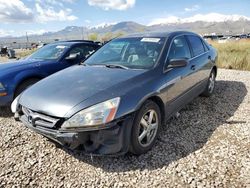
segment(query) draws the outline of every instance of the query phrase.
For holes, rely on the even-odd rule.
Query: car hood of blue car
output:
[[[22,59],[22,60],[6,62],[7,63],[0,63],[0,75],[2,75],[6,73],[8,72],[6,71],[18,70],[27,68],[27,67],[36,63],[43,62],[49,62],[52,60],[46,60],[30,59]]]
[[[103,98],[110,99],[116,97],[117,90],[117,84],[121,88],[127,86],[126,82],[131,81],[136,77],[144,73],[145,70],[130,70],[121,69],[109,68],[102,66],[89,66],[77,65],[61,71],[42,80],[25,91],[24,91],[19,100],[19,104],[34,111],[57,117],[63,117],[73,108],[80,103],[90,98],[94,101],[92,105],[97,103],[102,102],[100,98],[105,99]],[[96,97],[101,96],[103,97]]]

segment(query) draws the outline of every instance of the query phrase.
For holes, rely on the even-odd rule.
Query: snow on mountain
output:
[[[153,19],[148,25],[148,26],[157,25],[161,25],[176,24],[191,23],[200,21],[203,22],[216,22],[235,21],[240,21],[244,20],[246,21],[250,21],[250,17],[248,17],[240,15],[235,14],[231,15],[227,15],[216,13],[210,13],[208,14],[197,14],[193,16],[185,18],[182,18],[174,16],[169,16],[165,18],[161,18]]]
[[[90,28],[92,29],[99,29],[111,26],[117,24],[116,22],[110,23],[103,22],[103,23],[96,25],[93,27]]]

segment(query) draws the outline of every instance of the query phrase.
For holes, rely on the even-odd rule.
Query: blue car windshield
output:
[[[130,69],[149,69],[153,67],[157,62],[164,45],[165,38],[155,37],[133,37],[129,38],[122,38],[113,40],[101,48],[84,62],[88,65],[119,66]]]
[[[62,44],[49,44],[51,45],[47,45],[38,50],[28,57],[28,59],[33,59],[50,60],[55,60],[59,59],[70,46],[68,43],[68,45],[66,44],[60,45]]]

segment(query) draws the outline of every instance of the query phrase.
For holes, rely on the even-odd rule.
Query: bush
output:
[[[233,69],[242,70],[246,70],[250,71],[250,40],[239,40],[237,41],[229,41],[225,43],[211,42],[210,42],[218,51],[218,61],[217,63],[218,67],[223,68]]]

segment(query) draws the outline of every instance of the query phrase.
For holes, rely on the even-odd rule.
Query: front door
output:
[[[189,102],[186,93],[188,93],[190,89],[195,83],[195,82],[192,78],[193,71],[192,71],[190,63],[187,65],[188,66],[169,69],[167,67],[169,61],[173,59],[185,59],[189,62],[191,58],[191,52],[187,41],[185,36],[183,35],[175,38],[174,38],[170,47],[169,53],[167,59],[164,76],[165,78],[165,83],[167,83],[166,92],[164,92],[164,97],[166,105],[166,114],[167,116],[171,115],[175,112],[184,104],[188,102]]]

